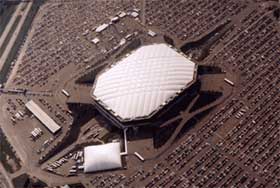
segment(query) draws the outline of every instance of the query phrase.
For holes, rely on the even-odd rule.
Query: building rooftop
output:
[[[29,100],[25,105],[28,110],[32,112],[37,119],[42,122],[45,127],[54,134],[60,130],[61,128],[52,118],[48,116],[48,114],[43,111],[33,100]]]
[[[107,69],[100,73],[95,82],[93,92],[93,98],[107,110],[122,121],[127,121],[146,118],[152,115],[164,106],[190,85],[195,79],[196,65],[179,52],[165,44],[152,44],[154,45],[143,46]]]
[[[93,172],[97,171],[113,169],[122,167],[120,151],[120,143],[110,143],[108,144],[98,145],[88,146],[84,148],[84,172]]]

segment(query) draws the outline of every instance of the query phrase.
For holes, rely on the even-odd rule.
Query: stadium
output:
[[[94,100],[94,104],[99,112],[114,125],[120,128],[135,127],[142,125],[152,124],[156,124],[158,118],[162,113],[172,109],[176,103],[176,100],[192,86],[196,82],[197,76],[197,65],[180,52],[168,45],[162,43],[142,46],[109,66],[99,73],[96,77],[91,94]]]

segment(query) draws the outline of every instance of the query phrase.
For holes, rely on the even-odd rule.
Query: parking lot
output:
[[[63,183],[72,182],[81,182],[87,187],[227,187],[263,188],[280,186],[280,135],[279,131],[280,119],[280,67],[279,58],[280,48],[279,21],[275,16],[275,11],[279,5],[258,0],[238,1],[240,0],[184,1],[169,0],[159,1],[101,1],[81,0],[65,2],[61,0],[50,0],[40,8],[28,36],[25,51],[21,51],[6,87],[0,93],[0,125],[21,160],[22,169],[54,186],[62,184],[55,181],[61,178]],[[108,122],[87,103],[91,98],[81,91],[90,93],[93,82],[89,77],[96,74],[100,68],[115,62],[124,56],[135,40],[139,39],[142,45],[153,43],[165,42],[163,35],[170,37],[174,43],[174,47],[179,49],[187,43],[199,40],[210,33],[223,23],[229,23],[230,29],[211,45],[208,56],[197,62],[199,66],[204,65],[218,67],[223,71],[220,73],[198,76],[202,83],[202,91],[221,92],[223,97],[217,99],[215,105],[208,104],[209,109],[205,107],[205,114],[180,111],[168,124],[180,127],[170,135],[171,141],[161,148],[153,148],[152,134],[141,140],[135,139],[127,144],[132,149],[128,156],[124,157],[124,168],[116,170],[84,175],[82,168],[83,156],[83,145],[100,144],[116,139],[122,142],[122,132],[112,128]],[[25,108],[25,103],[32,99],[62,128],[60,132],[53,134]],[[134,155],[135,151],[146,159],[142,161]],[[189,126],[194,118],[196,123]],[[130,132],[128,138],[134,138]],[[160,126],[165,127],[165,122]]]

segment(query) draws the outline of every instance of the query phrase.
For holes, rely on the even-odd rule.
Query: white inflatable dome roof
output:
[[[84,173],[113,169],[122,167],[120,152],[120,143],[108,143],[110,144],[98,145],[88,146],[84,148]]]
[[[180,53],[165,44],[152,44],[154,45],[143,46],[138,49],[100,74],[97,78],[94,85],[93,94],[94,99],[106,109],[110,111],[113,115],[118,117],[122,120],[127,120],[140,119],[149,116],[160,109],[181,92],[190,85],[195,78],[195,73],[196,65]]]

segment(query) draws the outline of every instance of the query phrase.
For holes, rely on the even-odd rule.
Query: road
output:
[[[173,118],[167,122],[160,126],[160,127],[164,127],[168,125],[172,122],[177,121],[175,120],[181,119],[181,121],[180,123],[166,143],[158,150],[154,156],[147,157],[146,160],[152,160],[159,157],[161,155],[171,147],[175,141],[175,140],[179,134],[182,129],[189,120],[195,116],[211,108],[219,105],[223,103],[226,99],[232,95],[232,89],[229,89],[229,92],[225,93],[224,94],[222,97],[211,103],[193,112],[190,112],[191,109],[199,97],[200,96],[197,96],[192,100],[190,104],[186,110],[180,113],[181,114]]]
[[[24,6],[25,3],[21,3],[18,7],[13,16],[12,19],[7,26],[7,27],[3,33],[0,40],[0,46],[4,44],[3,43],[5,39],[11,30],[11,28],[17,16],[21,15],[21,18],[17,26],[4,51],[1,57],[0,58],[0,72],[9,56],[10,52],[12,49],[15,43],[16,43],[21,30],[24,25],[24,23],[32,6],[33,2],[27,2],[27,5],[23,12],[22,13],[20,9]]]
[[[12,17],[6,27],[3,33],[0,38],[0,47],[2,46],[6,38],[11,30],[12,26],[14,23],[16,19],[20,12],[21,7],[22,9],[23,4],[20,4],[15,11]]]
[[[10,179],[10,176],[6,171],[1,162],[0,164],[0,175],[3,175],[4,179],[5,177],[6,182],[1,182],[0,185],[1,187],[1,183],[4,183],[6,186],[6,183],[8,187],[6,188],[14,188],[14,187]]]
[[[28,42],[24,42],[23,46],[22,47],[19,51],[19,54],[17,58],[14,66],[10,74],[6,83],[4,84],[7,86],[9,86],[11,83],[16,74],[19,65],[22,60],[23,57],[26,51],[28,46]],[[28,33],[26,37],[26,41],[31,41],[34,31],[34,27],[31,27],[29,32]],[[42,16],[38,10],[36,17],[37,18],[33,20],[33,24],[39,23],[40,21],[41,16]]]

